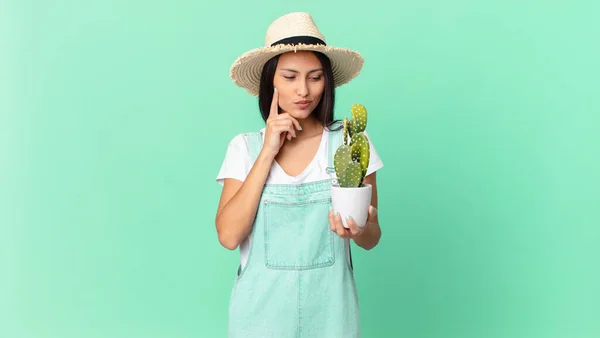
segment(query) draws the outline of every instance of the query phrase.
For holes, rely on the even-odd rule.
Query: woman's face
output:
[[[325,83],[322,66],[315,54],[309,51],[299,51],[297,52],[290,52],[283,54],[279,57],[278,63],[273,82],[274,86],[279,94],[279,105],[283,111],[288,113],[293,117],[299,119],[303,119],[307,118],[318,104],[324,91]]]

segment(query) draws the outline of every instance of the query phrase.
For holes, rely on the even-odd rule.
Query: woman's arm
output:
[[[264,185],[273,161],[274,156],[262,150],[244,182],[234,179],[228,178],[224,180],[224,184],[216,216],[216,226],[219,242],[226,248],[232,250],[236,249],[240,243],[251,231],[254,220]]]
[[[372,192],[371,205],[374,209],[369,211],[369,215],[365,229],[361,234],[354,237],[353,239],[356,244],[364,249],[369,250],[373,248],[378,244],[381,237],[381,230],[379,223],[377,211],[378,205],[378,198],[376,180],[376,172],[373,173],[365,177],[364,182],[366,184],[371,184],[372,188]]]
[[[278,114],[278,103],[279,93],[275,92],[272,99],[270,114],[266,122],[265,135],[262,149],[243,183],[234,179],[225,179],[215,222],[219,241],[223,246],[231,250],[237,248],[242,240],[251,232],[261,195],[272,164],[286,138],[290,140],[296,137],[296,130],[301,130],[299,122],[287,113]]]

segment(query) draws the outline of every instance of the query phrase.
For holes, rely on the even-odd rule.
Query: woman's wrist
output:
[[[277,153],[272,151],[267,148],[263,148],[260,152],[257,158],[259,160],[267,161],[270,162],[274,161],[275,157],[276,157]]]

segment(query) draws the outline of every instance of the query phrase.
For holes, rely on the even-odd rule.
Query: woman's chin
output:
[[[312,109],[310,108],[306,108],[308,109],[294,109],[290,111],[289,112],[290,115],[296,119],[307,119],[312,113]]]

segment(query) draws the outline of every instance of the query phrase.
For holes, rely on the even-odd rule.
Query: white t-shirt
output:
[[[274,160],[265,184],[298,184],[318,181],[331,178],[330,174],[325,171],[328,166],[328,145],[329,131],[324,128],[317,154],[303,172],[297,176],[289,176]],[[233,178],[243,182],[247,176],[251,168],[251,159],[249,151],[248,142],[244,134],[238,134],[229,143],[224,160],[215,180],[222,186],[225,178]],[[367,132],[365,133],[370,142],[370,157],[367,175],[379,170],[383,164],[370,139]],[[245,266],[250,248],[250,236],[240,244],[240,257],[242,268]],[[265,128],[261,128],[263,139],[264,142],[264,136]]]

